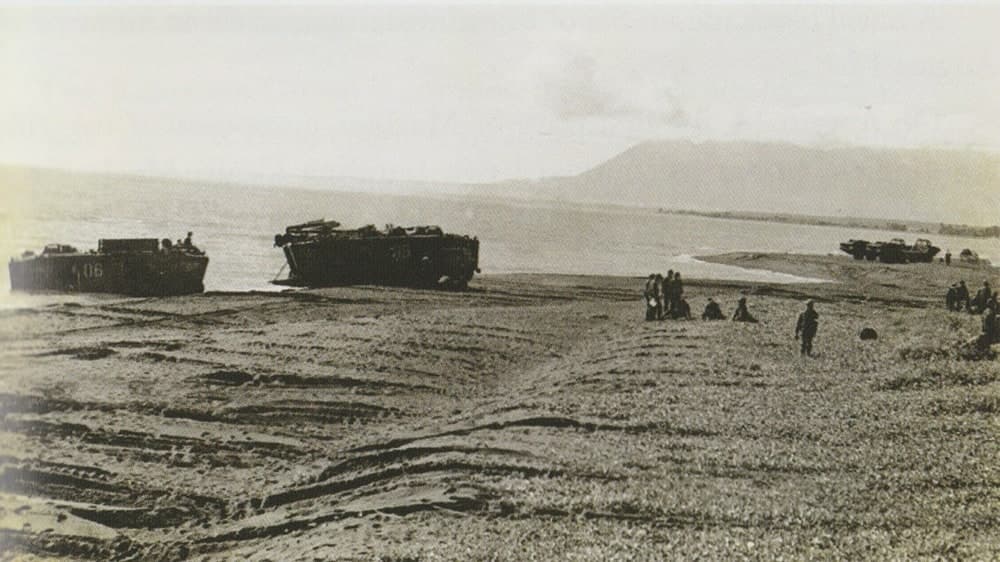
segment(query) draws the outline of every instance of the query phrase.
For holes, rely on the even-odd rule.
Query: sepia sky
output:
[[[645,139],[787,141],[810,146],[973,147],[1000,152],[1000,53],[995,36],[1000,26],[1000,6],[866,5],[749,6],[744,4],[540,6],[534,4],[465,6],[309,4],[291,8],[267,2],[245,7],[90,3],[78,7],[57,3],[41,7],[0,7],[0,162],[107,171],[126,171],[236,179],[290,175],[330,175],[452,181],[482,181],[578,173]]]

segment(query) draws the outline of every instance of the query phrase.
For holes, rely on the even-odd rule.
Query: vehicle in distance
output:
[[[929,263],[940,252],[940,248],[933,246],[928,239],[917,239],[913,245],[907,245],[903,239],[895,238],[889,241],[869,242],[865,240],[853,239],[840,243],[840,249],[858,260],[865,259],[871,261],[877,260],[884,263]]]

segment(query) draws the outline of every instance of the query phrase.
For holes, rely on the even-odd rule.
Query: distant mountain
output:
[[[845,148],[819,149],[780,143],[663,141],[642,143],[577,176],[506,182],[485,187],[484,193],[592,203],[596,202],[680,209],[775,212],[833,216],[875,217],[976,224],[996,224],[1000,214],[1000,154],[967,150]]]

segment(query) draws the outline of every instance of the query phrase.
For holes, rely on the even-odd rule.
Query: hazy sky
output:
[[[150,5],[0,7],[0,161],[95,170],[120,170],[235,178],[283,175],[338,175],[437,180],[478,181],[577,173],[645,139],[768,139],[822,146],[848,145],[977,147],[1000,151],[1000,6],[772,6],[722,5],[564,6],[365,7],[354,5],[159,7]]]

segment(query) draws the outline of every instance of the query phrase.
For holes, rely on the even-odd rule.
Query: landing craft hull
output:
[[[444,280],[446,284],[455,287],[464,287],[477,271],[479,241],[465,236],[445,234],[440,236],[393,236],[353,239],[325,238],[285,244],[283,248],[290,270],[289,278],[276,284],[299,286],[325,286],[359,284],[373,284],[430,287],[437,286]]]
[[[113,293],[134,296],[176,295],[198,293],[204,291],[203,280],[208,264],[208,256],[176,253],[122,254],[97,254],[76,253],[72,254],[42,255],[10,260],[9,269],[12,290],[31,292]]]

